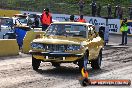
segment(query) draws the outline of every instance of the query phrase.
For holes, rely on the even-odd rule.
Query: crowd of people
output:
[[[117,5],[113,7],[112,8],[111,4],[109,4],[106,6],[107,10],[107,16],[105,17],[112,18],[116,18],[123,19],[123,7],[119,6],[121,5]],[[102,7],[100,3],[97,4],[95,1],[96,0],[92,0],[92,3],[90,4],[91,10],[91,14],[94,18],[96,16],[101,17],[101,15]],[[79,14],[83,14],[83,10],[85,6],[85,4],[84,0],[80,0],[78,3],[79,9]],[[132,8],[129,8],[129,14],[131,20],[132,18]],[[114,10],[111,9],[115,8],[114,9]],[[113,17],[112,15],[113,13]]]

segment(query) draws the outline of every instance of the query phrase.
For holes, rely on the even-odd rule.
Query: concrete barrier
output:
[[[23,42],[22,53],[29,53],[29,51],[31,48],[31,46],[30,45],[33,40],[34,39],[38,36],[36,35],[44,34],[44,31],[28,31],[25,36]]]
[[[0,39],[0,56],[9,56],[18,55],[19,53],[19,49],[16,39]]]

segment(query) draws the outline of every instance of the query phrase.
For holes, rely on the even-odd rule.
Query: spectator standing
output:
[[[83,10],[85,2],[82,0],[81,0],[78,2],[79,8],[79,13],[80,15],[83,14]]]
[[[92,11],[92,16],[95,17],[97,8],[95,1],[93,0],[91,4],[90,4]]]
[[[70,22],[75,22],[75,21],[74,17],[76,16],[72,15],[70,17]]]
[[[39,26],[39,20],[37,16],[38,15],[34,15],[34,22],[33,23],[35,28],[38,28]]]
[[[102,16],[100,14],[101,10],[101,6],[99,2],[97,9],[97,16],[100,17]]]
[[[77,21],[77,22],[81,22],[86,23],[86,21],[83,17],[83,15],[80,15],[80,17]]]
[[[27,22],[27,26],[31,26],[32,25],[32,21],[29,16],[31,14],[27,13],[29,14],[24,13],[23,15],[26,17]]]
[[[130,20],[132,20],[132,11],[131,9],[130,16]]]
[[[132,20],[132,6],[130,9],[129,7],[129,12],[130,20]]]
[[[118,9],[119,11],[119,5],[118,5],[115,7],[114,18],[117,18],[118,16],[118,11],[119,13]]]
[[[110,4],[108,4],[107,8],[108,18],[111,18],[112,12],[112,8]]]
[[[52,17],[50,13],[48,8],[44,9],[44,10],[42,14],[40,19],[42,24],[42,31],[45,31],[47,28],[52,22]]]
[[[122,22],[120,30],[122,33],[122,43],[119,45],[126,45],[127,43],[127,37],[128,27],[127,18],[124,18]]]
[[[122,19],[123,14],[123,10],[122,7],[119,7],[118,14],[118,18],[121,19]]]

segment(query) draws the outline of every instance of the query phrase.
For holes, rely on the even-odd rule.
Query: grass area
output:
[[[78,15],[79,13],[78,8],[79,10],[78,1],[80,0],[1,0],[0,4],[0,8],[11,9],[24,10],[31,11],[35,11],[42,12],[44,8],[48,7],[52,13],[70,14],[74,14]],[[114,13],[114,7],[118,4],[119,4],[123,7],[124,15],[127,16],[128,16],[128,7],[132,6],[132,0],[95,0],[98,6],[98,3],[100,3],[102,7],[101,15],[103,16],[107,16],[107,12],[106,14],[107,9],[106,7],[108,3],[112,5],[112,9]],[[90,4],[92,0],[84,0],[85,4],[84,11],[84,15],[89,15],[90,17],[91,13],[91,9]]]

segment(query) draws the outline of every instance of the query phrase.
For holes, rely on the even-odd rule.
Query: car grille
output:
[[[67,46],[68,45],[63,45],[55,44],[57,45],[53,44],[46,44],[48,45],[44,45],[45,52],[46,51],[59,51],[64,52],[66,50]]]

